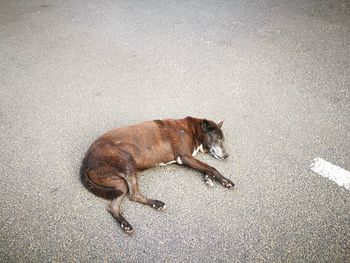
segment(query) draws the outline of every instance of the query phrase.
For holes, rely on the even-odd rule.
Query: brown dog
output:
[[[165,210],[165,204],[161,201],[148,198],[142,195],[139,190],[137,178],[137,172],[152,167],[174,163],[191,167],[205,174],[206,184],[213,185],[212,180],[217,179],[224,187],[234,188],[233,182],[223,176],[214,168],[192,157],[200,150],[210,154],[218,159],[224,159],[228,156],[223,146],[224,137],[221,129],[223,122],[217,124],[210,120],[188,117],[184,119],[176,120],[172,119],[149,121],[135,125],[114,129],[106,133],[93,142],[85,156],[81,169],[81,180],[87,189],[98,196],[112,200],[108,207],[108,210],[127,234],[133,231],[131,226],[122,216],[120,212],[121,202],[128,191],[132,200],[149,205],[158,210]]]

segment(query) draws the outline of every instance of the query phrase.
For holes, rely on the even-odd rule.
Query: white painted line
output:
[[[318,157],[313,160],[313,162],[310,167],[312,171],[313,171],[324,177],[325,177],[335,182],[339,185],[344,187],[349,190],[350,190],[350,172],[339,167],[321,158]]]

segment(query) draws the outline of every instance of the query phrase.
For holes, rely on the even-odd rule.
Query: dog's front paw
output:
[[[232,181],[226,178],[225,178],[221,180],[221,184],[225,187],[232,189],[233,189],[235,185],[234,184]]]
[[[126,221],[125,220],[121,222],[120,225],[122,229],[126,234],[131,235],[133,233],[133,229],[131,225]]]
[[[166,206],[164,202],[158,200],[154,200],[152,206],[154,208],[157,210],[162,211],[160,210],[165,210],[166,208]]]
[[[206,174],[205,173],[204,180],[205,182],[208,187],[212,188],[214,186],[213,179],[210,175]]]

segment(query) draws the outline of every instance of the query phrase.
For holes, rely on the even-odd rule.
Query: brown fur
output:
[[[121,202],[126,193],[129,192],[131,199],[151,206],[159,210],[165,209],[165,204],[160,201],[147,198],[140,193],[137,180],[137,172],[153,167],[157,166],[161,163],[167,163],[175,160],[179,158],[183,164],[206,173],[209,179],[217,179],[224,185],[228,187],[233,187],[233,183],[229,180],[225,178],[214,168],[195,159],[192,155],[193,150],[199,147],[206,139],[206,131],[203,127],[203,122],[214,131],[214,130],[222,137],[220,126],[211,121],[190,117],[177,120],[172,119],[149,121],[138,124],[111,130],[104,134],[92,143],[84,158],[81,168],[81,179],[85,187],[90,191],[98,196],[108,199],[113,199],[108,208],[108,210],[120,224],[124,231],[131,232],[132,228],[128,222],[121,216],[120,209]],[[204,151],[209,151],[205,147]]]

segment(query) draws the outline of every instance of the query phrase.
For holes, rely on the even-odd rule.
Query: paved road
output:
[[[0,262],[350,262],[350,191],[310,171],[310,164],[315,157],[320,157],[350,171],[350,2],[345,0],[327,1],[239,1],[34,1],[0,1],[0,190],[2,194],[0,205]],[[82,187],[78,177],[80,162],[89,145],[98,135],[111,128],[151,119],[170,117],[181,118],[189,115],[225,121],[226,145],[231,158],[223,163],[202,154],[198,158],[211,164],[236,183],[236,189],[231,191],[218,185],[211,189],[207,188],[199,173],[175,165],[156,168],[143,173],[139,181],[144,194],[164,201],[167,205],[167,211],[159,212],[128,200],[124,202],[124,214],[136,231],[132,238],[124,235],[105,209],[107,202],[92,195]]]

